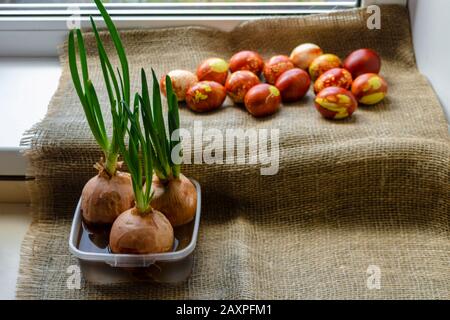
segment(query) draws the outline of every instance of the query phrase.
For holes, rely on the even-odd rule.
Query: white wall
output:
[[[421,72],[427,76],[434,89],[438,95],[443,106],[448,120],[450,120],[450,16],[450,0],[409,0],[408,3],[410,14],[414,45],[418,65]]]

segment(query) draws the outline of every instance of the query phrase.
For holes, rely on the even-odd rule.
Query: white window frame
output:
[[[406,5],[407,0],[356,0],[352,2],[345,1],[333,2],[274,2],[260,3],[256,2],[236,3],[144,3],[125,4],[115,3],[105,5],[120,29],[135,28],[155,28],[191,25],[213,27],[226,31],[230,30],[243,21],[254,19],[269,15],[301,15],[326,12],[342,9],[386,3]],[[14,56],[18,57],[37,56],[57,56],[57,46],[66,38],[68,31],[67,22],[76,19],[80,21],[82,29],[90,29],[89,15],[93,16],[102,28],[102,21],[94,4],[0,4],[0,56]]]
[[[243,21],[254,19],[269,15],[303,15],[352,8],[360,5],[361,0],[356,0],[352,3],[347,1],[333,2],[305,2],[301,3],[285,2],[249,3],[146,3],[125,4],[115,3],[105,5],[117,25],[120,29],[134,28],[155,28],[191,25],[213,27],[226,31],[230,30]],[[91,14],[102,27],[102,21],[94,4],[2,4],[0,10],[0,56],[57,56],[57,45],[62,42],[67,35],[68,31],[67,22],[76,19],[80,21],[82,28],[89,29],[90,25],[88,20]]]

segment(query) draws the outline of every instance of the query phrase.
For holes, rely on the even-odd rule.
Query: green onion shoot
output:
[[[135,207],[124,212],[118,217],[111,228],[110,239],[110,247],[113,253],[157,253],[170,251],[173,247],[174,237],[173,227],[165,215],[151,206],[153,194],[151,183],[156,156],[151,137],[155,132],[151,122],[147,118],[149,110],[148,106],[140,95],[136,93],[132,111],[124,101],[122,106],[112,111],[114,126],[118,136],[123,136],[124,132],[119,131],[125,127],[128,134],[128,147],[123,140],[119,140],[119,147],[131,175],[133,189],[135,197]],[[140,116],[142,114],[143,128],[140,123]]]
[[[98,95],[94,84],[90,78],[85,43],[80,29],[70,30],[68,42],[68,49],[69,65],[74,87],[77,93],[91,131],[96,141],[103,152],[104,158],[95,167],[99,170],[99,174],[88,182],[83,189],[81,208],[85,222],[89,224],[111,224],[118,215],[133,205],[134,199],[130,175],[117,170],[120,166],[118,162],[119,152],[119,141],[123,140],[123,136],[117,135],[124,132],[123,128],[118,130],[113,125],[113,131],[110,139],[107,133]],[[130,104],[130,80],[128,62],[119,34],[111,18],[100,0],[94,0],[103,18],[115,47],[120,63],[120,68],[114,69],[99,35],[96,24],[91,16],[90,20],[94,33],[104,81],[109,100],[111,110],[119,109],[122,103]]]
[[[178,226],[188,223],[193,220],[196,212],[197,202],[197,195],[195,187],[190,180],[183,175],[180,170],[182,155],[179,114],[177,97],[174,92],[171,80],[169,76],[165,78],[167,105],[167,126],[163,116],[162,100],[158,81],[154,71],[152,69],[152,97],[150,98],[146,73],[142,69],[141,74],[142,89],[141,94],[138,100],[140,107],[145,130],[149,134],[151,141],[151,146],[154,154],[151,159],[155,173],[152,180],[152,186],[154,193],[151,205],[156,209],[164,213],[173,226]]]

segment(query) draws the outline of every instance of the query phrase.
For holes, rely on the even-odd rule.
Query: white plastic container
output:
[[[69,239],[69,251],[78,258],[83,277],[90,282],[98,284],[109,284],[139,281],[149,281],[163,283],[176,283],[184,281],[190,276],[193,265],[193,252],[196,246],[201,214],[201,189],[197,181],[191,179],[197,191],[197,208],[194,220],[188,224],[174,229],[175,237],[174,249],[172,252],[152,254],[115,254],[110,252],[108,244],[109,230],[99,233],[89,231],[82,222],[81,199],[78,203],[72,224]],[[96,249],[83,249],[82,243],[94,243],[99,242],[100,244]]]

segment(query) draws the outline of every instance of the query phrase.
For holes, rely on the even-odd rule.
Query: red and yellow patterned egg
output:
[[[322,116],[328,119],[343,119],[348,117],[352,115],[357,108],[358,104],[355,98],[351,92],[345,89],[338,87],[328,87],[323,90],[316,96],[315,103],[316,109],[320,112]]]

